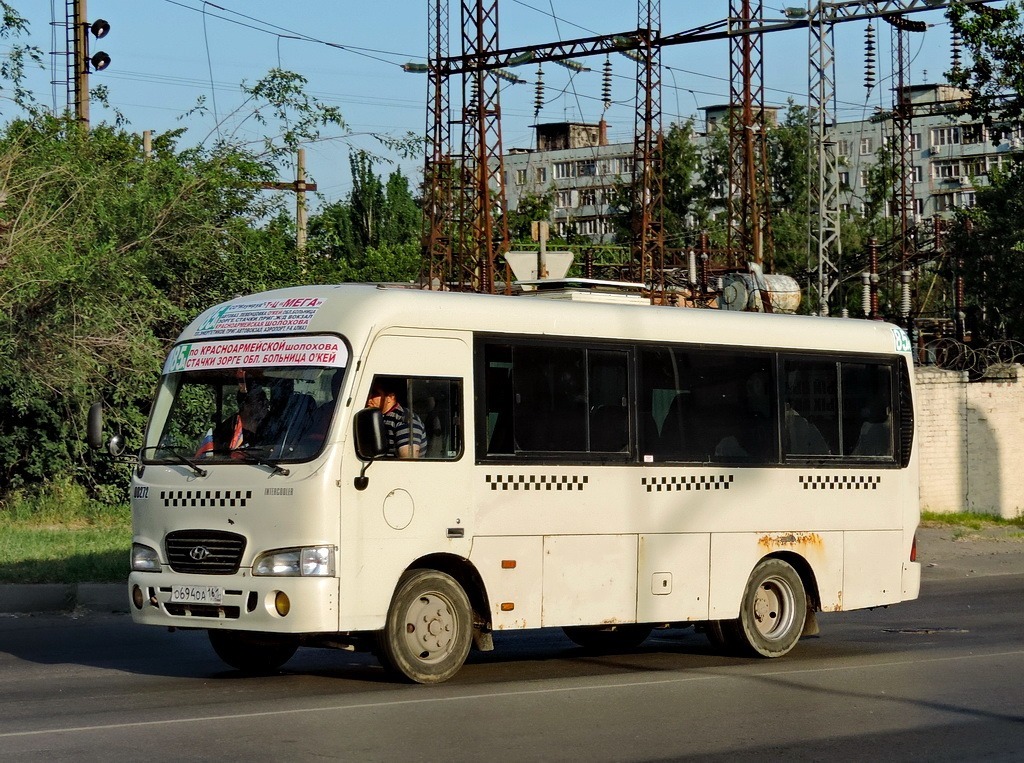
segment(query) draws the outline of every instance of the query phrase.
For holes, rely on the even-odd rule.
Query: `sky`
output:
[[[347,129],[327,128],[319,142],[306,146],[307,174],[318,183],[320,204],[344,200],[351,189],[347,154],[356,147],[379,155],[378,172],[385,175],[396,166],[418,184],[423,161],[398,158],[374,137],[425,133],[427,76],[403,71],[404,62],[425,62],[428,54],[427,0],[217,0],[87,0],[87,20],[105,19],[111,25],[108,36],[91,42],[91,53],[103,49],[111,58],[110,68],[92,74],[90,84],[107,86],[110,102],[136,132],[187,128],[180,145],[194,145],[215,139],[219,132],[258,142],[266,131],[240,118],[241,82],[253,83],[277,66],[306,77],[308,93],[343,112]],[[593,70],[575,73],[555,64],[544,65],[544,106],[534,117],[536,64],[514,70],[528,84],[505,84],[501,92],[503,149],[533,146],[532,124],[567,120],[595,122],[605,116],[611,141],[632,141],[635,63],[621,55],[613,55],[612,106],[605,112],[601,98],[603,55],[579,60]],[[636,30],[637,3],[621,0],[499,0],[499,46],[505,48]],[[728,101],[729,56],[727,42],[675,45],[663,49],[663,122],[693,118],[700,129],[701,108]],[[864,86],[864,20],[835,26],[837,113],[839,121],[860,119],[891,103],[890,26],[876,20],[877,84],[869,93]],[[62,109],[66,106],[64,40],[65,0],[12,0],[30,23],[30,35],[20,40],[42,49],[46,68],[30,71],[30,85],[43,107]],[[766,103],[784,106],[789,99],[807,105],[808,41],[805,29],[765,34],[763,60]],[[937,82],[950,65],[949,26],[941,10],[913,14],[930,28],[910,38],[911,83]],[[675,34],[726,18],[729,0],[667,0],[661,3],[661,35]],[[460,53],[459,2],[451,2],[450,54]],[[765,18],[781,18],[783,7],[804,5],[800,0],[764,3]],[[114,113],[92,104],[92,122],[113,121]],[[206,114],[190,113],[200,98],[205,98]],[[294,167],[282,167],[281,180],[294,180]],[[0,120],[13,115],[6,102],[0,108]],[[0,40],[0,53],[10,49],[10,40]],[[453,100],[460,85],[452,80]]]

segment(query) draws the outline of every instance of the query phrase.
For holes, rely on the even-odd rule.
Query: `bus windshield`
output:
[[[322,449],[335,409],[345,369],[334,367],[278,367],[188,371],[166,375],[158,394],[143,456],[146,462],[181,462],[182,458],[204,463],[242,463],[256,459],[267,461],[303,461],[315,457]]]
[[[168,356],[141,457],[147,463],[225,463],[307,461],[321,452],[335,411],[349,353],[341,339],[335,336],[309,336],[262,340],[217,340],[177,345]]]

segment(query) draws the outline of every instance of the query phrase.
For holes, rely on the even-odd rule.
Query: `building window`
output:
[[[912,182],[917,183],[923,182],[923,167],[916,165],[910,168],[910,175]]]
[[[515,169],[515,182],[516,186],[525,184],[527,175],[527,171],[524,167],[523,169]]]
[[[632,174],[634,167],[634,160],[632,156],[628,156],[626,157],[619,157],[616,161],[617,174]]]
[[[859,174],[859,183],[860,187],[864,188],[868,187],[870,174],[868,169],[862,169]]]
[[[910,146],[911,150],[920,150],[922,146],[922,137],[920,133],[915,133],[910,136]]]
[[[931,141],[933,146],[940,146],[960,144],[961,140],[961,134],[959,126],[950,126],[952,127],[933,128],[931,131]]]
[[[547,179],[547,168],[542,166],[535,168],[535,181],[538,183],[546,183]]]
[[[872,137],[861,137],[859,145],[859,152],[861,156],[871,155],[874,150],[874,142]]]
[[[563,189],[556,192],[555,205],[556,207],[565,208],[572,206],[572,189]]]
[[[844,171],[838,173],[838,179],[839,185],[841,189],[849,189],[850,187],[849,183],[850,177],[849,172]]]
[[[579,192],[579,206],[583,207],[586,206],[595,206],[597,203],[597,189],[590,188],[592,189],[581,189]]]
[[[956,160],[951,161],[933,162],[932,169],[933,177],[941,179],[951,179],[960,177],[960,163]]]
[[[566,161],[564,162],[557,162],[553,164],[554,178],[557,179],[563,179],[575,177],[576,162]]]
[[[974,123],[961,126],[961,141],[965,144],[979,144],[985,141],[985,126],[979,123]]]
[[[919,217],[923,217],[924,213],[924,199],[918,198],[913,199],[914,208],[914,212],[915,216]]]
[[[584,160],[577,162],[577,176],[581,177],[588,176],[593,176],[597,174],[596,160]]]
[[[850,141],[846,139],[840,139],[837,143],[837,154],[840,156],[850,156]]]

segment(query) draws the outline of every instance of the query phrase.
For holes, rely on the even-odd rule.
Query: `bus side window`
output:
[[[799,456],[839,455],[841,451],[838,443],[839,425],[837,365],[834,361],[818,361],[786,360],[785,367],[784,427],[784,447],[786,455]]]
[[[864,363],[844,363],[842,365],[842,401],[844,436],[844,452],[854,456],[877,457],[892,457],[894,452],[892,417],[892,369],[889,365]]]
[[[457,379],[413,378],[408,381],[408,398],[411,402],[412,412],[422,424],[426,437],[426,446],[420,458],[435,460],[453,460],[460,456],[462,449],[462,381]]]

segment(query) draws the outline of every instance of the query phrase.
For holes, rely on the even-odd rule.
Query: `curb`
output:
[[[79,583],[77,584],[16,584],[0,585],[0,614],[14,614],[71,611],[81,608],[96,612],[111,613],[125,613],[129,612],[127,584],[118,583]]]

